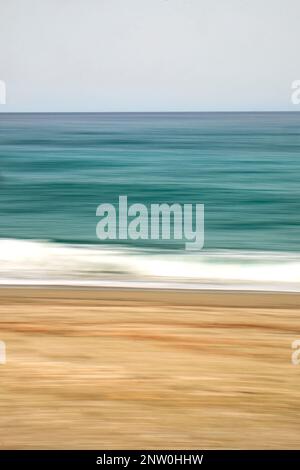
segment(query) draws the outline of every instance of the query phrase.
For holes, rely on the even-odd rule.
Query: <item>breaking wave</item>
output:
[[[0,239],[0,284],[43,285],[60,285],[134,287],[139,286],[144,287],[218,289],[240,289],[294,291],[300,291],[300,254],[296,253],[226,250],[202,251],[198,253],[174,250],[158,250],[110,245],[76,245],[36,240]]]

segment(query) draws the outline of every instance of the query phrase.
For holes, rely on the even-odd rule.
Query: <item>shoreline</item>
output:
[[[23,280],[19,282],[14,280],[4,281],[0,281],[0,289],[12,288],[19,289],[44,289],[100,290],[109,290],[152,291],[186,292],[211,293],[219,292],[223,294],[227,292],[241,294],[245,293],[278,294],[293,294],[300,295],[300,288],[299,284],[293,288],[289,286],[283,287],[282,284],[277,286],[257,285],[236,285],[232,284],[224,285],[207,284],[166,282],[154,281],[108,281],[104,280],[98,281],[75,281],[57,280],[52,282],[48,281],[37,281],[39,280],[29,281]]]
[[[12,290],[15,298],[32,296],[35,297],[43,296],[60,299],[65,297],[80,300],[99,300],[115,298],[129,300],[142,299],[146,302],[156,301],[164,298],[176,303],[187,305],[221,306],[226,307],[230,306],[237,307],[258,307],[263,306],[283,308],[285,307],[298,309],[300,305],[300,292],[246,290],[198,289],[183,289],[148,287],[126,287],[102,286],[46,285],[0,285],[0,305],[3,297],[6,293],[10,296]]]

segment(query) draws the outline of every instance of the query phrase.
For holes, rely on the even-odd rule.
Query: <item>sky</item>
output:
[[[6,83],[6,105],[0,105],[0,112],[33,112],[180,111],[267,111],[281,110],[300,111],[300,106],[291,103],[291,85],[294,80],[300,79],[300,0],[0,0],[0,79]]]

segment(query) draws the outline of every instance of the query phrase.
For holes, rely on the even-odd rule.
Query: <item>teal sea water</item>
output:
[[[112,114],[0,114],[0,282],[114,283],[121,282],[159,282],[206,287],[298,288],[300,277],[300,113],[220,113]],[[129,203],[203,203],[205,207],[205,249],[198,253],[184,252],[182,243],[141,241],[104,244],[96,238],[96,208],[101,202],[117,204],[119,195],[127,195]]]

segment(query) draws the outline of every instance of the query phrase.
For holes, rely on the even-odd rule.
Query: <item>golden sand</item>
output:
[[[300,296],[295,294],[207,293],[188,292],[8,288],[0,290],[0,339],[7,343],[7,365],[0,365],[0,448],[5,449],[199,449],[298,448],[300,440],[300,367],[291,363],[291,342],[300,338]]]

